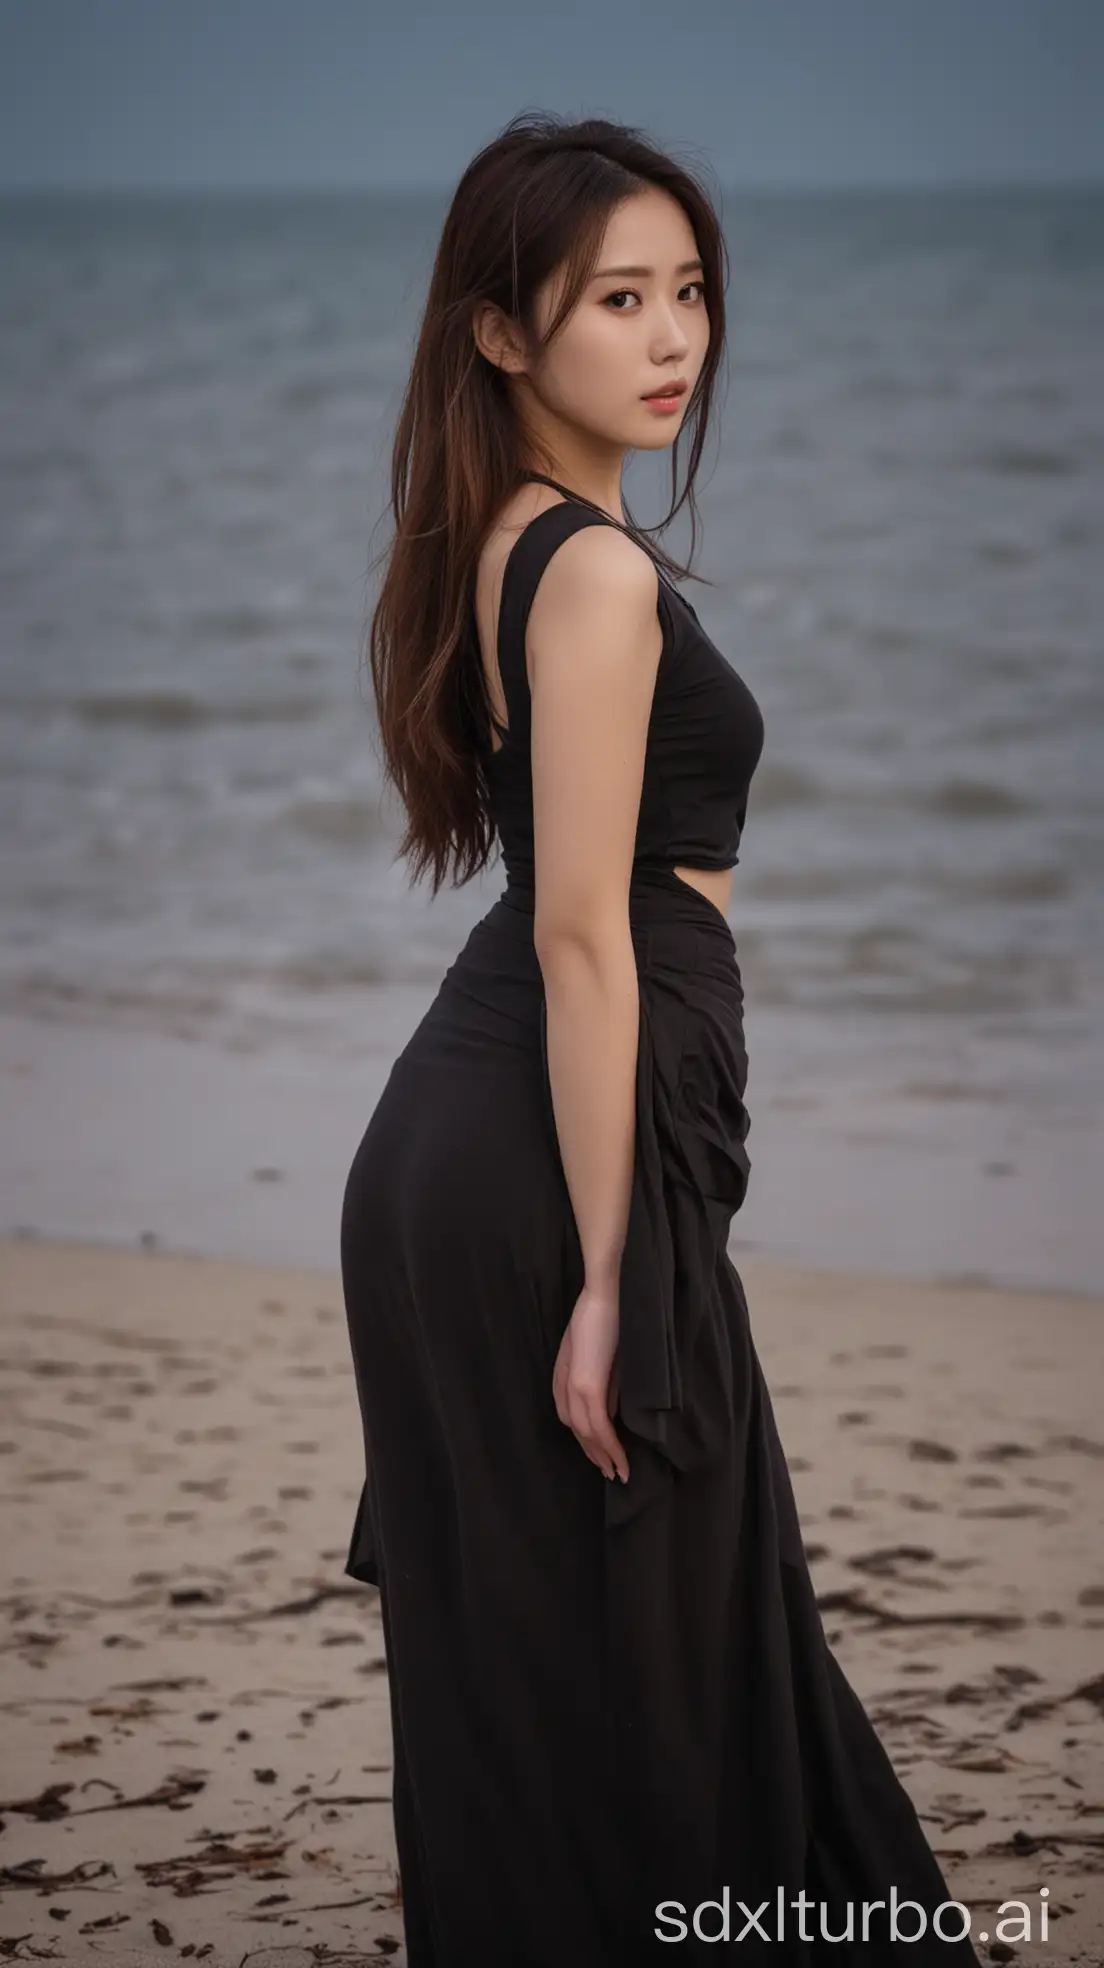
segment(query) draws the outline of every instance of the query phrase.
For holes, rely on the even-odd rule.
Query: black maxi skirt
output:
[[[726,1938],[742,1964],[978,1964],[949,1890],[886,1751],[826,1642],[806,1561],[793,1493],[727,1233],[748,1185],[743,992],[732,931],[721,911],[670,869],[635,870],[629,912],[640,985],[635,1174],[621,1273],[618,1426],[631,1481],[606,1480],[555,1414],[553,1364],[584,1275],[548,1085],[543,982],[533,944],[533,890],[512,884],[476,925],[393,1068],[349,1171],[340,1225],[344,1292],[364,1436],[366,1473],[345,1571],[379,1587],[394,1746],[393,1809],[410,1968],[637,1968],[652,1961],[715,1962]]]

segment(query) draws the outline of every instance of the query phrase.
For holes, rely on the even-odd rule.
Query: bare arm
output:
[[[619,1277],[633,1175],[639,995],[627,902],[643,778],[646,738],[662,639],[657,613],[657,572],[647,553],[618,531],[596,526],[570,536],[553,555],[533,601],[527,643],[531,666],[535,879],[535,944],[545,986],[549,1080],[561,1155],[584,1260],[584,1287],[565,1335],[553,1383],[558,1412],[596,1465],[627,1480],[627,1460],[608,1415],[617,1341]]]

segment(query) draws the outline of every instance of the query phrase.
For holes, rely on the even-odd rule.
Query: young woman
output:
[[[717,1938],[739,1942],[742,1963],[977,1963],[954,1905],[935,1858],[871,1723],[826,1644],[807,1567],[791,1487],[727,1234],[749,1178],[741,979],[725,906],[764,733],[760,710],[670,577],[685,573],[625,515],[619,486],[626,452],[671,449],[692,429],[684,500],[690,499],[723,346],[724,240],[707,194],[691,173],[625,126],[523,115],[472,161],[446,218],[394,451],[394,539],[371,631],[371,663],[386,767],[409,816],[401,849],[418,872],[467,880],[501,841],[508,886],[472,932],[393,1069],[348,1174],[340,1235],[344,1288],[367,1460],[346,1571],[380,1587],[394,1738],[393,1804],[410,1968],[636,1968],[653,1960],[714,1961]]]

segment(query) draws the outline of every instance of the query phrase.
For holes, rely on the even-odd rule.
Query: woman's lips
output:
[[[642,400],[655,409],[669,414],[676,410],[682,398],[687,393],[688,385],[686,378],[676,377],[671,382],[644,396]]]

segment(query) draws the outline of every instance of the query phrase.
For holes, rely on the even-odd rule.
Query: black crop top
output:
[[[690,603],[657,567],[662,642],[647,737],[633,865],[684,866],[710,870],[730,869],[737,863],[751,780],[762,751],[765,725],[755,697],[708,637]],[[488,756],[487,771],[491,808],[509,881],[533,883],[534,861],[529,692],[525,655],[526,624],[540,578],[557,547],[582,526],[620,522],[542,474],[528,473],[564,493],[566,501],[544,510],[526,525],[511,549],[504,570],[498,622],[498,665],[509,721],[500,746]]]

